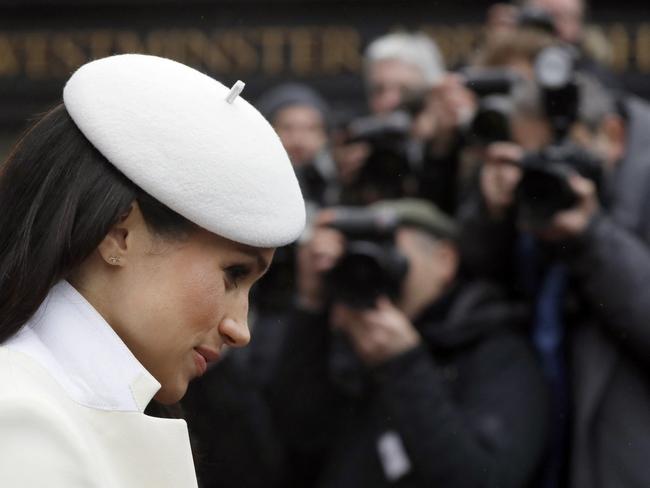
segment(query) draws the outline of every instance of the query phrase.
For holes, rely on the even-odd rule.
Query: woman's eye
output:
[[[236,287],[238,286],[238,282],[243,279],[249,274],[250,270],[248,267],[241,265],[234,265],[236,266],[231,266],[226,269],[227,280],[230,285]]]

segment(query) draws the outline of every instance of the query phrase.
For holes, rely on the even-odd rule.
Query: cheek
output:
[[[200,330],[213,327],[218,323],[220,306],[225,294],[225,288],[221,271],[198,263],[186,262],[181,265],[170,279],[174,284],[170,301],[173,305],[172,314],[178,318],[178,323],[195,330]]]

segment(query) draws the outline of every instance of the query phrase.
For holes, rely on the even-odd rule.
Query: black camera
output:
[[[330,299],[358,309],[373,308],[378,297],[387,296],[394,300],[399,297],[402,283],[408,271],[408,259],[395,247],[395,235],[398,225],[398,218],[390,209],[376,209],[361,207],[338,207],[336,211],[336,217],[327,225],[342,232],[347,240],[345,252],[326,277],[326,281]]]
[[[536,78],[541,90],[541,100],[544,112],[550,122],[553,131],[554,143],[538,152],[526,155],[522,161],[523,175],[517,193],[518,210],[521,221],[532,227],[543,226],[559,211],[573,207],[577,202],[577,198],[569,184],[568,180],[571,173],[576,173],[593,181],[600,190],[603,176],[602,161],[590,152],[580,148],[569,141],[568,134],[572,125],[577,119],[580,93],[575,68],[576,52],[569,46],[555,46],[546,49],[539,54],[535,64]]]
[[[520,77],[510,70],[498,68],[468,68],[460,72],[463,77],[465,86],[472,91],[479,97],[483,97],[498,94],[505,95],[509,94],[514,83],[518,81]]]
[[[411,142],[410,135],[414,115],[411,106],[405,106],[389,114],[359,118],[351,122],[347,128],[347,141],[351,143],[358,142],[366,142],[370,147],[370,153],[351,188],[353,191],[352,198],[346,198],[346,204],[368,204],[381,199],[390,198],[398,198],[408,194],[407,187],[407,176],[413,174],[413,168],[417,166],[413,153],[410,149]],[[419,101],[407,102],[410,105],[417,105]]]
[[[522,178],[517,189],[517,202],[519,219],[530,227],[535,228],[543,227],[557,212],[574,207],[577,203],[577,198],[569,183],[569,178],[572,173],[576,173],[595,182],[597,189],[601,187],[603,174],[602,162],[592,154],[570,143],[565,143],[561,145],[551,145],[536,153],[526,154],[521,163],[523,170]]]
[[[519,28],[535,29],[551,35],[557,35],[557,31],[553,17],[547,10],[534,7],[524,7],[519,13],[517,19],[517,24]]]
[[[408,136],[412,122],[412,117],[406,110],[399,110],[385,115],[376,115],[358,118],[349,123],[347,130],[347,142],[367,142],[374,146],[393,146],[400,143]]]
[[[488,145],[495,142],[508,141],[512,140],[511,125],[511,118],[513,110],[513,103],[510,97],[502,95],[491,95],[482,99],[474,116],[467,130],[468,139],[481,145]]]
[[[416,90],[403,93],[401,105],[389,114],[372,115],[355,119],[348,123],[345,130],[345,141],[350,143],[365,142],[370,146],[370,152],[353,185],[353,198],[344,198],[346,204],[369,204],[381,199],[390,199],[413,195],[413,188],[417,186],[416,175],[417,170],[422,164],[424,155],[411,138],[411,130],[414,121],[425,108],[428,90]]]
[[[473,68],[462,71],[466,87],[474,92],[480,99],[476,113],[466,130],[466,135],[469,140],[484,145],[494,142],[511,140],[510,122],[513,106],[510,94],[512,88],[519,79],[517,75],[510,71],[502,69],[479,69]]]

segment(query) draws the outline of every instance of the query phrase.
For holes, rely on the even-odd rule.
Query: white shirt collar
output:
[[[143,367],[112,328],[80,293],[65,280],[55,285],[30,321],[14,336],[3,345],[28,355],[46,368],[75,401],[88,407],[110,410],[142,412],[162,385]]]

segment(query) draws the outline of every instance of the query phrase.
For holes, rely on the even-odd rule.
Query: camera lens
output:
[[[379,296],[385,295],[391,298],[397,298],[402,280],[406,274],[408,267],[407,259],[394,249],[372,242],[364,241],[354,241],[348,244],[347,252],[330,272],[328,278],[330,292],[332,299],[356,308],[372,308]]]

